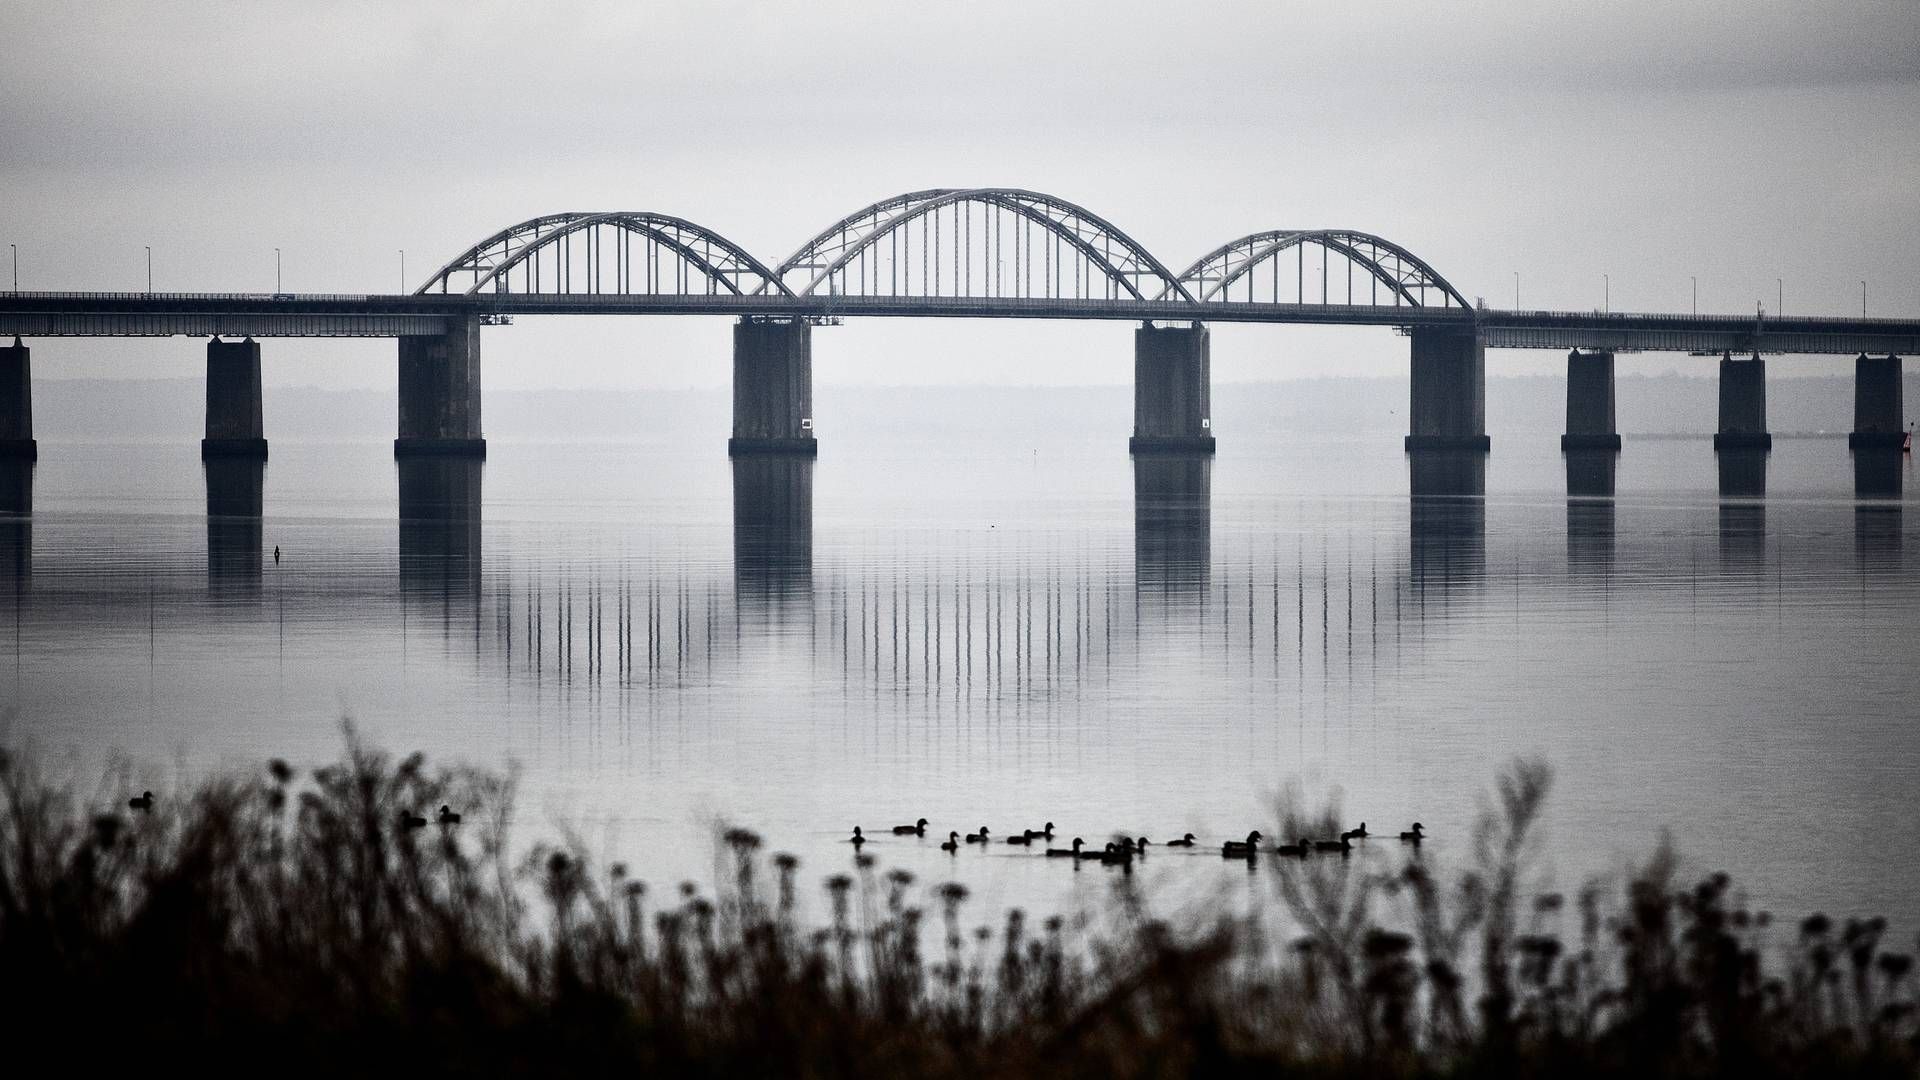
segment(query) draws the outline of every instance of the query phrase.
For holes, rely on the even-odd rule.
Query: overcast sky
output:
[[[0,23],[0,242],[18,244],[23,289],[141,289],[152,244],[156,289],[268,291],[279,246],[288,291],[394,291],[404,248],[410,287],[469,243],[508,223],[555,210],[646,209],[692,217],[773,263],[841,214],[893,193],[931,186],[1017,186],[1052,192],[1102,213],[1176,268],[1230,237],[1265,228],[1348,227],[1384,234],[1423,256],[1469,295],[1511,305],[1516,271],[1524,307],[1597,308],[1606,273],[1614,310],[1686,310],[1696,275],[1702,310],[1749,312],[1784,284],[1785,312],[1859,312],[1862,279],[1873,315],[1920,314],[1920,0],[1812,2],[1136,3],[437,3],[92,3],[4,0]],[[1132,375],[1127,325],[867,321],[816,335],[819,382],[1125,383]],[[730,376],[724,320],[524,320],[485,337],[488,386],[723,386]],[[1385,331],[1220,327],[1213,350],[1216,382],[1404,369],[1405,342]],[[37,377],[199,374],[199,342],[36,341]],[[273,385],[391,386],[393,344],[276,342],[265,350]],[[1493,371],[1558,370],[1554,354],[1502,353]],[[1685,368],[1685,358],[1653,357],[1626,369]]]

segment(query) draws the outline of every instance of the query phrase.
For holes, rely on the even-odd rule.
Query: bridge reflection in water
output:
[[[1410,576],[1415,589],[1447,593],[1458,587],[1477,588],[1486,575],[1486,522],[1485,477],[1487,454],[1476,451],[1429,450],[1408,453],[1410,501]]]
[[[1566,481],[1567,560],[1572,573],[1610,572],[1615,554],[1615,481],[1618,452],[1611,449],[1570,449],[1564,452]]]
[[[813,458],[790,455],[748,455],[732,458],[734,575],[736,600],[743,614],[781,622],[812,619],[813,527]]]
[[[1206,598],[1211,578],[1211,454],[1142,454],[1133,458],[1135,583],[1137,596],[1169,603],[1190,602]]]
[[[33,539],[32,509],[35,462],[30,458],[0,456],[0,572],[18,595],[30,585],[32,569]]]
[[[1719,550],[1722,568],[1752,571],[1764,568],[1766,550],[1767,518],[1766,496],[1769,450],[1762,448],[1742,448],[1728,447],[1716,451],[1717,461],[1719,505]]]
[[[1902,544],[1902,506],[1900,501],[1905,470],[1909,456],[1896,448],[1862,448],[1853,450],[1855,506],[1854,521],[1857,556],[1863,570],[1898,568]]]
[[[232,598],[259,594],[265,558],[263,541],[264,479],[267,462],[259,457],[209,457],[203,462],[206,492],[207,573],[209,586],[218,593]]]
[[[403,596],[418,600],[439,600],[446,618],[476,603],[480,597],[482,566],[482,490],[484,461],[456,456],[396,458],[398,481],[399,576]]]

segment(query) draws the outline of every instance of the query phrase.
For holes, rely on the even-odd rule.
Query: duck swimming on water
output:
[[[404,829],[411,830],[423,828],[428,824],[427,820],[423,817],[406,810],[401,810],[399,817],[399,824]]]
[[[949,839],[940,845],[941,850],[951,853],[957,852],[959,848],[959,835],[956,830],[949,833]]]
[[[859,826],[854,826],[852,836],[849,841],[857,848],[867,842]]]
[[[1251,858],[1256,852],[1258,843],[1262,838],[1261,833],[1256,830],[1250,832],[1245,841],[1228,841],[1223,845],[1222,852],[1223,857],[1238,857]]]
[[[1008,844],[1019,845],[1031,845],[1033,838],[1033,834],[1029,831],[1023,831],[1010,834],[1004,838],[1004,842]]]
[[[915,825],[902,825],[893,827],[891,832],[895,835],[910,835],[923,836],[928,822],[926,818],[920,818]]]
[[[1075,837],[1070,848],[1061,849],[1047,848],[1045,854],[1049,857],[1066,857],[1077,858],[1081,856],[1081,848],[1084,842],[1081,838]]]
[[[1296,857],[1306,857],[1313,849],[1313,840],[1303,838],[1298,843],[1290,845],[1282,844],[1275,847],[1275,853],[1282,856]]]
[[[145,791],[142,795],[129,800],[129,806],[133,809],[143,811],[151,811],[154,803],[154,794],[150,791]]]
[[[1339,853],[1344,855],[1350,853],[1352,849],[1351,841],[1348,835],[1343,833],[1341,839],[1337,841],[1319,841],[1314,844],[1315,851]]]
[[[970,844],[975,843],[979,843],[984,844],[989,842],[987,827],[983,825],[979,827],[978,833],[969,833],[965,838],[966,842]]]
[[[1413,823],[1410,831],[1404,831],[1399,834],[1399,839],[1406,842],[1419,843],[1423,840],[1423,825],[1417,821]]]
[[[1355,839],[1366,839],[1369,835],[1366,824],[1363,820],[1356,829],[1350,830],[1342,834],[1344,838]]]
[[[437,820],[442,826],[456,825],[461,823],[462,815],[451,810],[449,805],[443,804],[438,813]]]
[[[1166,842],[1163,846],[1174,847],[1182,847],[1189,848],[1195,846],[1195,836],[1191,832],[1184,834],[1183,838]]]
[[[1050,840],[1053,837],[1055,829],[1054,823],[1047,821],[1043,829],[1037,830],[1030,829],[1026,830],[1026,834],[1030,839],[1035,838],[1045,838]]]

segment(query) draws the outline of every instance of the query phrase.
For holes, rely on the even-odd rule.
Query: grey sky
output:
[[[652,209],[693,217],[772,262],[845,211],[917,187],[1004,184],[1051,191],[1103,213],[1172,265],[1256,228],[1342,226],[1375,231],[1410,246],[1471,295],[1511,304],[1517,269],[1524,306],[1596,308],[1607,273],[1616,310],[1685,310],[1697,274],[1703,310],[1749,311],[1784,279],[1786,311],[1857,311],[1864,278],[1873,314],[1920,313],[1920,2],[1730,3],[1060,3],[340,4],[282,3],[82,4],[11,0],[0,11],[0,241],[20,245],[23,288],[141,288],[150,243],[158,289],[270,289],[274,247],[283,248],[289,290],[394,290],[404,247],[411,285],[468,243],[506,223],[556,209]],[[1125,382],[1132,373],[1123,325],[867,323],[824,333],[815,350],[822,382]],[[720,385],[729,377],[723,321],[531,321],[487,335],[488,385]],[[1405,343],[1382,331],[1222,328],[1213,355],[1217,381],[1400,369]],[[44,341],[35,351],[40,376],[197,373],[198,343]],[[267,351],[271,383],[390,384],[391,343],[274,343]],[[1508,353],[1493,370],[1549,370],[1555,357]],[[1662,356],[1634,362],[1655,371],[1687,362]]]

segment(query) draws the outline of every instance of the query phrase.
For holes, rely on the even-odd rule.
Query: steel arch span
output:
[[[675,216],[643,212],[570,212],[537,217],[503,229],[466,250],[417,288],[414,295],[458,292],[473,296],[484,292],[536,295],[708,295],[789,294],[779,277],[742,248],[709,229]]]
[[[1380,291],[1384,285],[1393,306],[1473,308],[1466,298],[1432,267],[1406,249],[1376,235],[1348,230],[1272,230],[1242,237],[1219,247],[1194,263],[1179,276],[1191,295],[1201,301],[1344,304],[1350,306],[1382,306]],[[1366,300],[1357,299],[1354,272],[1358,271],[1367,285]],[[1294,261],[1294,275],[1285,275],[1284,261]],[[1319,259],[1309,262],[1309,248],[1318,250]],[[1295,260],[1281,258],[1290,249],[1295,253]],[[1264,263],[1270,274],[1258,273]]]
[[[946,188],[910,192],[872,204],[839,220],[810,240],[778,267],[776,277],[795,294],[917,298],[1191,301],[1185,286],[1152,254],[1113,224],[1076,204],[1043,193],[1011,188]]]

